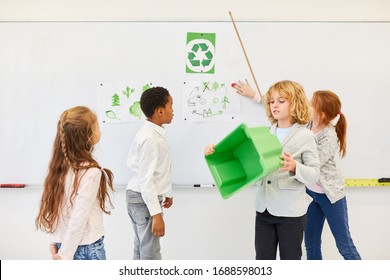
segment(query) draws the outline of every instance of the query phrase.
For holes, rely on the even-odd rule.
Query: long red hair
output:
[[[312,104],[313,108],[319,116],[319,125],[329,125],[333,119],[335,119],[339,114],[339,118],[335,126],[336,131],[338,139],[339,149],[339,153],[341,157],[345,157],[346,153],[346,141],[347,123],[345,115],[341,111],[342,105],[340,99],[334,92],[327,90],[320,90],[313,93],[312,100]]]

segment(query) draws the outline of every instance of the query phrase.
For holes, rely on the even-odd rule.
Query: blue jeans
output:
[[[104,240],[104,236],[103,236],[95,242],[91,244],[83,245],[78,246],[74,256],[74,260],[106,260],[106,254],[103,241]],[[57,243],[57,248],[60,249],[61,245],[61,243]]]
[[[361,258],[354,244],[349,230],[348,219],[347,202],[345,197],[332,204],[324,193],[316,193],[306,188],[306,192],[314,199],[308,207],[307,218],[307,225],[305,233],[305,245],[308,260],[322,260],[321,245],[321,237],[325,219],[326,219],[335,240],[338,250],[345,260],[360,260]]]

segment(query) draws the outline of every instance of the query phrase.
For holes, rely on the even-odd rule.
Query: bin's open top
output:
[[[280,157],[282,153],[282,146],[276,136],[271,134],[268,127],[256,127],[248,128],[246,124],[241,124],[218,143],[215,147],[215,153],[205,156],[206,161],[217,186],[223,198],[226,199],[245,187],[252,184],[271,173],[280,167]]]

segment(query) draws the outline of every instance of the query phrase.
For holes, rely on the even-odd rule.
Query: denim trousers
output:
[[[255,238],[256,260],[276,260],[277,249],[279,244],[280,260],[300,260],[302,256],[302,244],[304,231],[306,224],[306,215],[298,217],[282,217],[274,216],[266,210],[262,213],[256,212]]]
[[[73,259],[76,260],[106,260],[106,254],[103,239],[104,241],[104,236],[103,236],[95,242],[91,244],[82,245],[78,246]],[[61,245],[61,243],[57,243],[57,248],[60,249]]]
[[[338,250],[345,260],[360,260],[361,258],[355,246],[350,233],[348,222],[348,216],[347,201],[345,197],[332,204],[325,194],[320,193],[316,193],[306,188],[307,193],[314,199],[309,206],[307,214],[307,225],[305,233],[305,245],[308,260],[322,260],[321,243],[322,243],[321,238],[325,219],[326,219],[335,240]]]
[[[160,237],[156,237],[152,232],[152,218],[148,209],[140,193],[130,190],[126,190],[126,198],[128,214],[131,220],[135,235],[134,237],[133,260],[162,260],[160,241]],[[160,196],[159,198],[160,204],[162,199]]]

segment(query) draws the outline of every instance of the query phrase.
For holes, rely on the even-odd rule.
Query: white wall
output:
[[[216,189],[210,188],[198,189],[174,188],[174,205],[165,212],[166,226],[166,235],[162,240],[162,251],[164,260],[254,260],[254,187],[246,189],[227,200],[223,200]],[[28,187],[24,189],[0,189],[0,219],[1,223],[0,238],[0,259],[13,260],[41,260],[50,259],[48,248],[48,237],[34,228],[34,220],[36,216],[42,188]],[[347,192],[351,233],[357,247],[363,258],[369,260],[390,260],[390,244],[387,239],[390,234],[389,220],[390,216],[388,201],[390,194],[390,187],[347,188]],[[124,188],[119,188],[114,196],[115,208],[110,216],[105,216],[106,236],[105,242],[108,258],[115,260],[132,259],[133,233],[126,209]],[[323,259],[342,260],[336,248],[333,238],[327,225],[323,233]]]
[[[162,1],[156,0],[65,0],[0,0],[0,21],[117,21],[148,20],[169,20],[192,21],[202,20],[221,21],[229,21],[228,11],[232,11],[236,20],[303,20],[364,21],[385,21],[390,19],[390,2],[386,0],[302,0],[219,0],[199,0],[195,1],[177,0],[166,0]]]
[[[178,0],[164,1],[137,1],[115,0],[108,1],[76,0],[61,1],[45,0],[34,1],[24,0],[0,0],[0,21],[54,21],[58,20],[73,21],[174,20],[208,20],[229,21],[227,12],[231,10],[236,20],[287,20],[364,21],[390,21],[390,1],[380,0],[365,0],[355,1],[339,0],[317,1],[304,0],[294,1],[241,0],[233,1],[182,1]],[[167,236],[162,239],[163,255],[165,259],[254,259],[253,241],[254,227],[254,188],[248,188],[228,200],[222,200],[216,189],[199,189],[175,188],[174,206],[166,212]],[[33,229],[42,187],[27,187],[23,189],[0,189],[0,259],[49,259],[47,236]],[[390,246],[388,239],[390,232],[390,214],[388,202],[390,188],[347,188],[351,232],[357,247],[364,259],[390,259]],[[115,194],[113,215],[106,217],[106,247],[109,259],[131,259],[132,239],[133,235],[125,207],[124,189],[120,187]],[[324,259],[341,259],[328,228],[325,228],[323,236]]]

